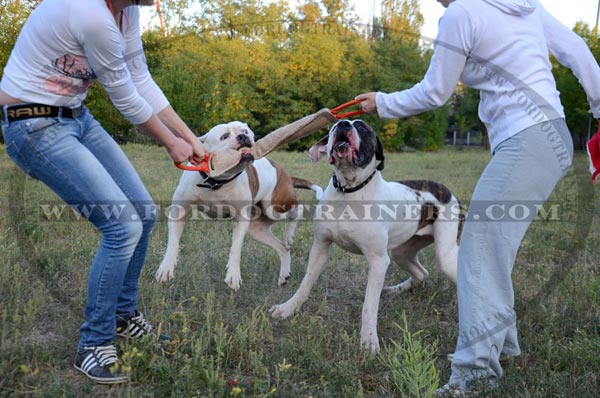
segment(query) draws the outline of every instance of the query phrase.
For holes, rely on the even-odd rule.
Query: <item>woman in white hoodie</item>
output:
[[[519,245],[537,210],[547,199],[560,179],[571,165],[573,146],[549,61],[549,52],[573,71],[586,91],[594,116],[600,118],[600,67],[582,39],[555,19],[535,0],[438,0],[447,10],[441,19],[431,62],[423,80],[410,89],[394,93],[370,92],[355,97],[363,100],[362,109],[368,113],[376,113],[383,118],[403,118],[442,106],[447,102],[459,81],[480,91],[479,117],[487,126],[493,157],[481,176],[474,191],[461,240],[458,271],[459,336],[453,360],[450,381],[438,393],[458,396],[474,387],[473,381],[484,379],[495,385],[502,374],[499,358],[501,354],[512,356],[519,355],[511,273]],[[532,216],[526,220],[512,220],[505,210],[513,205],[528,206]]]

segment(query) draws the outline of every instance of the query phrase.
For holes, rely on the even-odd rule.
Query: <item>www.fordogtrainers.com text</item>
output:
[[[452,221],[463,219],[471,221],[504,221],[508,222],[531,221],[569,221],[576,213],[563,204],[553,203],[537,203],[528,201],[472,203],[467,206],[454,203],[448,205],[425,202],[399,202],[349,201],[347,202],[305,202],[292,211],[298,212],[297,219],[301,221],[330,222],[359,222]],[[178,221],[209,221],[239,218],[250,220],[266,216],[274,220],[286,219],[288,214],[276,205],[244,203],[213,203],[209,204],[187,203],[88,203],[75,203],[69,204],[58,203],[44,203],[26,207],[25,212],[30,220],[49,222],[70,222],[88,220],[98,217],[122,221],[141,221],[151,219]]]

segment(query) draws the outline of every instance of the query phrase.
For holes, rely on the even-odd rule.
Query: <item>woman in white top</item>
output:
[[[77,208],[93,209],[86,217],[102,232],[102,239],[90,271],[85,316],[74,366],[99,383],[120,383],[128,379],[115,364],[118,360],[113,342],[116,334],[139,337],[152,331],[152,327],[137,309],[138,282],[156,217],[152,199],[138,175],[120,148],[82,104],[93,78],[97,78],[108,93],[113,104],[129,121],[162,144],[175,162],[190,161],[197,164],[204,156],[205,150],[193,133],[174,111],[148,71],[141,41],[138,5],[154,5],[154,0],[44,0],[32,13],[24,25],[4,70],[0,86],[0,104],[2,108],[2,130],[9,156],[30,176],[43,182],[67,203]],[[101,209],[105,205],[124,210],[118,216],[105,214]]]
[[[459,81],[480,91],[479,116],[488,129],[493,157],[481,176],[474,191],[460,243],[458,271],[459,336],[452,363],[450,382],[438,391],[438,396],[461,396],[482,379],[494,386],[502,375],[499,359],[501,354],[515,356],[520,354],[517,334],[511,273],[521,240],[540,206],[546,201],[556,184],[571,165],[573,146],[549,61],[549,52],[574,72],[585,90],[595,118],[600,118],[600,68],[582,39],[555,19],[535,0],[437,0],[447,9],[440,21],[432,58],[424,79],[410,89],[392,93],[370,92],[355,97],[363,100],[362,109],[368,113],[376,113],[383,118],[398,118],[411,116],[441,106],[447,102]],[[505,210],[516,204],[529,207],[531,216],[526,220],[513,220]]]

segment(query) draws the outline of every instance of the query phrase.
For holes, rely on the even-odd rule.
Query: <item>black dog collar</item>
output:
[[[336,175],[335,172],[333,173],[332,182],[337,191],[344,193],[352,193],[358,191],[364,187],[368,184],[375,174],[377,170],[376,169],[370,176],[357,186],[348,188],[349,187],[343,187],[340,185]]]
[[[200,174],[204,179],[204,182],[201,184],[195,184],[199,187],[204,188],[208,188],[213,190],[217,190],[226,184],[234,180],[241,175],[243,171],[240,172],[230,178],[225,180],[217,179],[209,177],[207,173],[201,171]]]

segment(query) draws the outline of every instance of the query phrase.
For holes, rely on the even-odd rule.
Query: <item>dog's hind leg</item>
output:
[[[457,234],[458,224],[454,224],[450,222],[442,222],[444,223],[434,222],[435,250],[436,256],[440,269],[450,280],[456,284],[457,280],[457,267],[458,251],[459,247],[457,241]]]
[[[272,248],[279,255],[280,261],[280,269],[278,281],[278,285],[282,286],[286,284],[291,275],[291,262],[290,247],[286,245],[274,236],[271,230],[271,227],[275,221],[263,216],[259,218],[251,221],[249,229],[250,236],[257,241]]]
[[[423,267],[418,258],[418,252],[423,248],[429,245],[433,242],[433,238],[430,236],[421,236],[415,235],[402,245],[392,250],[392,258],[394,262],[407,271],[410,275],[408,279],[396,285],[384,287],[385,292],[404,292],[420,284],[428,275],[428,271]]]
[[[173,279],[175,267],[179,250],[179,244],[184,228],[186,220],[186,216],[190,208],[190,204],[184,204],[177,206],[171,206],[168,222],[168,241],[165,255],[155,275],[155,279],[158,281],[163,282]]]
[[[298,224],[299,219],[303,216],[304,207],[300,204],[295,208],[288,212],[288,221],[285,228],[284,239],[284,244],[288,250],[293,245],[295,232]]]

